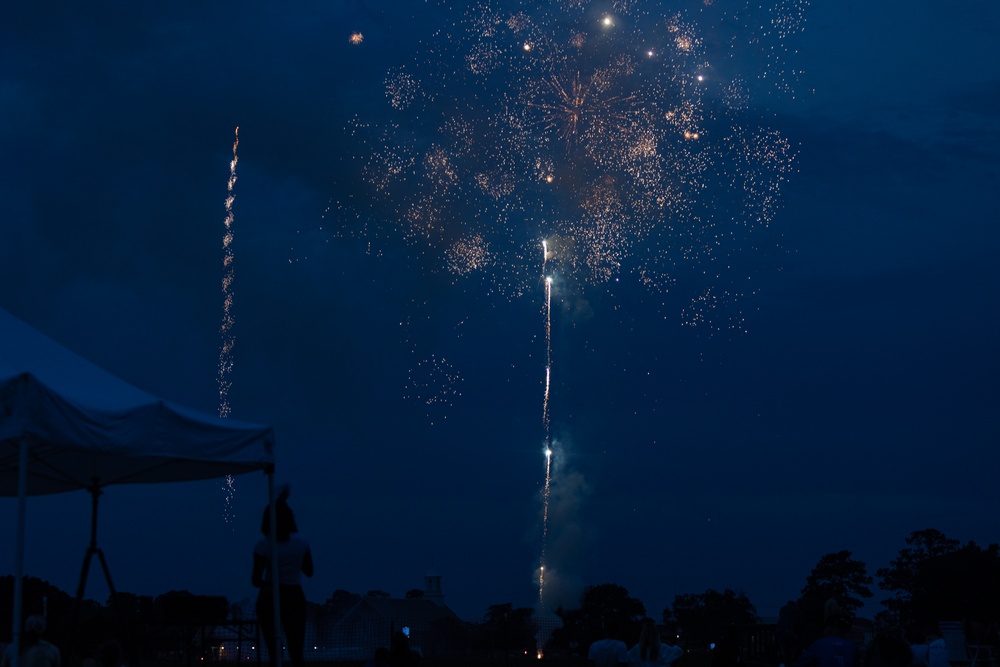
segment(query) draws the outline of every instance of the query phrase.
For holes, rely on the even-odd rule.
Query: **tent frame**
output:
[[[23,631],[24,579],[27,496],[86,490],[91,493],[91,537],[82,568],[77,598],[81,597],[93,557],[96,553],[110,588],[115,592],[105,557],[96,542],[98,498],[102,487],[117,484],[163,483],[214,478],[262,470],[268,477],[268,503],[273,506],[274,435],[271,426],[229,420],[168,401],[137,388],[78,355],[0,308],[0,329],[5,345],[0,349],[0,496],[17,496],[12,633],[13,659],[16,667]]]
[[[20,641],[22,632],[24,539],[25,529],[28,445],[27,438],[22,438],[20,444],[18,478],[19,489],[17,514],[17,544],[22,545],[15,553],[15,562],[12,631],[12,667],[20,667]],[[103,493],[97,477],[88,489],[92,497],[91,526],[90,542],[84,558],[74,606],[74,632],[76,627],[79,608],[85,589],[91,558],[97,554],[113,600],[116,593],[103,551],[97,545],[98,498]],[[276,539],[270,539],[271,559],[271,577],[274,625],[273,631],[275,656],[269,656],[272,665],[282,666],[280,601],[280,589],[278,579],[277,544]],[[267,466],[264,470],[267,477],[270,535],[277,535],[273,474],[273,466]]]
[[[92,485],[87,489],[92,498],[90,542],[85,554],[76,595],[76,604],[78,608],[84,593],[91,561],[93,556],[97,555],[113,600],[117,593],[103,552],[97,545],[98,505],[99,496],[103,493],[99,478],[94,476]]]

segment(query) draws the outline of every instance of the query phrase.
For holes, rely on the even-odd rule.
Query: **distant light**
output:
[[[529,42],[525,42],[523,45],[523,49],[526,51],[530,51],[532,48],[531,44]]]
[[[701,74],[697,75],[697,80],[700,82],[704,81],[704,75],[699,75]]]
[[[363,33],[359,32],[353,32],[349,38],[349,42],[354,45],[358,45],[362,43],[364,39]]]
[[[610,15],[605,15],[602,20],[602,24],[606,27],[614,27],[614,18]]]

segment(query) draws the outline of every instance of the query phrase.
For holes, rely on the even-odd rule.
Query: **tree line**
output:
[[[823,555],[808,575],[797,598],[802,642],[811,640],[821,632],[824,604],[833,598],[852,619],[873,595],[874,580],[886,597],[881,600],[882,609],[874,616],[876,624],[898,626],[912,643],[920,643],[937,630],[940,620],[963,621],[971,643],[994,643],[1000,623],[1000,544],[982,547],[971,541],[964,544],[933,528],[911,532],[895,559],[871,576],[866,565],[846,550]],[[545,648],[547,653],[583,653],[592,642],[609,635],[634,644],[644,619],[653,618],[667,633],[665,640],[682,644],[687,651],[705,651],[731,628],[751,626],[762,622],[754,605],[743,591],[709,589],[700,593],[676,594],[671,605],[661,610],[658,617],[649,614],[642,602],[616,583],[587,586],[576,606],[556,610],[561,626],[553,630]],[[25,579],[25,612],[32,613],[47,611],[51,629],[69,631],[71,624],[102,625],[117,618],[148,618],[182,605],[186,617],[199,611],[188,598],[197,598],[207,617],[232,616],[236,605],[231,605],[223,598],[204,598],[185,591],[170,591],[154,599],[120,592],[106,607],[85,599],[78,606],[72,597],[41,579]],[[515,608],[511,602],[489,605],[479,626],[507,650],[531,652],[537,649],[539,621],[531,608]],[[0,577],[0,642],[10,640],[13,576]],[[323,605],[329,609],[347,609],[363,596],[338,589]],[[385,591],[369,590],[365,597],[390,597]],[[406,598],[419,598],[424,591],[417,589],[406,592]],[[83,637],[98,634],[85,631]]]
[[[970,540],[965,545],[933,528],[911,532],[895,559],[875,572],[875,579],[868,573],[867,566],[847,550],[823,555],[807,577],[798,597],[792,600],[797,608],[799,639],[808,643],[822,632],[824,607],[828,600],[834,599],[851,620],[874,594],[872,588],[877,577],[879,589],[886,595],[874,619],[875,626],[899,628],[911,643],[923,643],[930,635],[939,633],[938,625],[941,620],[963,621],[971,643],[997,644],[1000,624],[1000,546],[993,544],[983,547]],[[630,643],[636,640],[643,620],[651,617],[640,600],[631,597],[626,589],[613,583],[586,587],[578,607],[556,611],[563,625],[552,634],[550,649],[575,653],[609,634]],[[672,604],[662,610],[657,620],[670,638],[690,651],[703,651],[722,639],[730,627],[759,624],[761,620],[751,600],[741,591],[709,589],[701,593],[676,594]]]

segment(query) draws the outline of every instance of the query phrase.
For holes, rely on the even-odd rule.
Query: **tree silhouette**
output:
[[[709,589],[700,594],[680,594],[675,596],[672,608],[663,609],[663,618],[666,625],[675,624],[685,638],[685,645],[689,648],[707,649],[710,643],[720,641],[727,629],[731,627],[756,623],[759,619],[755,608],[744,593],[726,589],[721,593],[713,589]]]
[[[338,619],[342,617],[362,599],[362,595],[342,589],[337,589],[332,594],[324,603],[324,612],[327,617],[334,619]]]
[[[863,606],[864,600],[874,596],[869,587],[873,582],[872,577],[868,575],[865,563],[852,558],[852,552],[844,550],[822,556],[807,578],[806,586],[802,589],[799,604],[804,624],[811,629],[811,634],[817,637],[824,622],[823,610],[827,601],[831,599],[836,600],[842,613],[849,618],[853,618],[857,610]]]
[[[958,548],[956,541],[935,542],[944,547],[935,551],[909,552],[908,557],[916,554],[920,556],[909,561],[901,558],[894,562],[905,563],[909,569],[898,568],[905,574],[905,578],[896,573],[891,585],[906,584],[908,588],[898,590],[894,600],[900,613],[900,622],[912,638],[917,639],[937,630],[939,620],[962,620],[973,635],[981,629],[1000,623],[1000,545],[992,544],[984,549],[972,541]],[[986,637],[977,637],[978,642]]]
[[[1000,620],[1000,545],[992,544],[984,549],[971,542],[956,550],[927,560],[918,572],[913,593],[913,607],[918,615],[929,618],[936,614],[939,620],[955,619],[973,623],[990,624]]]
[[[883,604],[887,609],[896,614],[905,627],[924,624],[927,620],[915,618],[912,606],[914,592],[917,586],[917,580],[928,561],[956,552],[960,545],[959,541],[946,537],[941,531],[929,528],[912,532],[905,540],[907,546],[901,549],[898,556],[886,567],[881,568],[875,573],[879,579],[879,587],[884,591],[892,593],[893,597],[883,600]]]
[[[69,638],[75,601],[73,597],[44,580],[25,575],[22,592],[22,617],[47,611],[49,621],[46,633],[49,639],[58,640]],[[14,576],[10,575],[0,576],[0,642],[8,643],[12,641],[11,635],[13,615]],[[83,599],[80,618],[82,622],[91,623],[100,606],[96,602]]]
[[[492,653],[506,656],[512,653],[518,655],[535,652],[536,647],[535,643],[536,629],[532,619],[533,611],[529,608],[513,608],[512,603],[503,603],[489,606],[485,616],[483,626],[485,647]]]
[[[625,588],[615,584],[603,584],[587,587],[584,591],[579,609],[560,609],[555,613],[563,620],[563,626],[554,630],[548,645],[549,649],[559,649],[574,652],[585,652],[591,643],[606,636],[618,637],[631,642],[638,636],[638,629],[646,615],[644,606],[640,600],[631,597]]]

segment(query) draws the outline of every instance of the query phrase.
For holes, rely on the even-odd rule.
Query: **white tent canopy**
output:
[[[0,496],[18,496],[18,464],[20,443],[28,444],[27,495],[46,494],[90,488],[96,480],[100,486],[121,483],[168,482],[211,478],[265,469],[272,465],[274,439],[272,427],[238,422],[172,404],[136,388],[82,358],[0,309]]]
[[[87,489],[96,498],[100,488],[112,484],[190,481],[263,470],[272,471],[274,439],[272,427],[222,418],[176,405],[140,390],[96,366],[0,309],[0,496],[18,496],[18,530],[15,581],[14,642],[20,627],[20,588],[22,575],[25,496]]]

